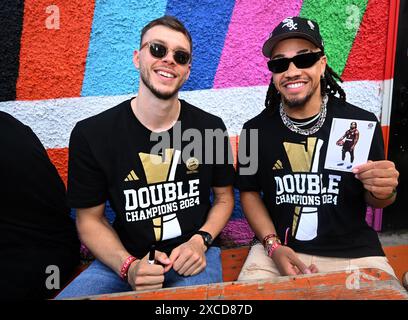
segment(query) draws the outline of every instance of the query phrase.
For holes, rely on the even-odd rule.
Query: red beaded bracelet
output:
[[[129,256],[125,261],[122,266],[120,271],[120,275],[121,279],[125,281],[127,280],[128,272],[130,266],[137,258],[133,256]]]
[[[281,246],[281,242],[279,238],[276,234],[267,234],[269,235],[265,236],[262,242],[265,249],[266,254],[270,257],[272,257],[273,252],[280,246]]]
[[[262,242],[263,246],[266,246],[268,240],[272,238],[279,239],[279,237],[275,234],[269,234],[264,237]]]
[[[265,249],[267,254],[271,259],[272,257],[272,255],[275,250],[279,247],[281,246],[281,245],[280,241],[274,241],[272,245],[268,245]]]

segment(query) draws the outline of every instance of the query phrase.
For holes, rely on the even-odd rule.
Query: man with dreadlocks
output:
[[[339,166],[343,166],[345,158],[347,151],[350,155],[350,165],[347,166],[347,169],[351,169],[353,161],[354,161],[354,149],[359,139],[359,132],[357,128],[357,123],[353,120],[350,125],[350,129],[348,129],[345,133],[336,143],[337,145],[342,146],[342,161],[344,161],[337,164]]]
[[[381,127],[375,115],[346,102],[346,95],[335,79],[342,80],[328,65],[318,24],[311,20],[292,16],[282,21],[273,31],[263,47],[262,53],[269,59],[268,66],[272,76],[265,103],[266,109],[257,116],[245,123],[241,135],[236,187],[241,191],[241,203],[248,221],[256,236],[246,261],[240,273],[239,280],[265,279],[280,276],[356,269],[364,267],[378,268],[395,275],[384,254],[376,232],[368,226],[365,220],[366,205],[382,208],[392,203],[395,199],[399,173],[392,162],[385,160]],[[369,121],[376,121],[376,127],[367,163],[354,167],[351,172],[336,171],[323,168],[327,151],[331,125],[334,118]],[[240,156],[244,150],[257,150],[248,157],[257,161],[257,172],[248,174],[248,164]],[[251,146],[248,135],[251,130],[258,130],[258,147]]]

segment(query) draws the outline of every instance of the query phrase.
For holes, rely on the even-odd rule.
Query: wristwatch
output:
[[[213,239],[211,235],[211,234],[205,231],[199,230],[200,231],[196,231],[195,234],[198,234],[202,236],[204,243],[207,248],[209,248],[209,245],[210,247],[213,241]]]

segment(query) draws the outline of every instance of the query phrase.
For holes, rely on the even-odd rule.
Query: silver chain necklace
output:
[[[319,118],[317,122],[311,127],[307,129],[303,129],[294,124],[294,122],[289,118],[284,110],[282,102],[280,104],[280,108],[279,110],[281,118],[286,127],[292,131],[296,133],[308,136],[315,133],[316,132],[321,128],[324,122],[326,117],[327,109],[326,107],[328,99],[327,95],[325,95],[322,100],[321,110],[319,114]]]
[[[292,119],[291,120],[295,126],[302,127],[300,128],[310,125],[310,124],[315,122],[320,116],[321,114],[321,110],[319,113],[314,116],[309,120],[305,122],[299,122]]]

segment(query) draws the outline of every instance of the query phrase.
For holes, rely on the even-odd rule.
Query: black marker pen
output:
[[[150,264],[154,264],[155,262],[155,247],[154,243],[151,247],[149,254],[148,263]]]

